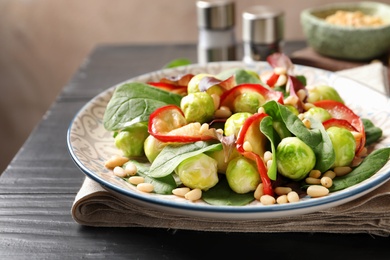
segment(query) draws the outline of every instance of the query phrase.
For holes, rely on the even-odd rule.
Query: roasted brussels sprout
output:
[[[144,142],[144,151],[145,155],[149,161],[149,162],[153,162],[154,160],[158,155],[164,147],[168,145],[168,143],[162,142],[160,141],[156,138],[151,135],[149,135]]]
[[[144,140],[149,136],[147,124],[139,123],[126,128],[120,132],[115,136],[115,146],[122,151],[124,156],[129,157],[138,157],[144,155]]]
[[[199,85],[200,82],[203,78],[208,77],[216,77],[212,75],[204,73],[200,73],[192,77],[188,84],[187,88],[187,92],[189,93],[193,93],[200,92]],[[209,95],[216,94],[220,96],[223,92],[223,88],[217,84],[208,88],[206,91]]]
[[[259,107],[260,107],[265,103],[265,99],[260,93],[254,92],[244,92],[236,97],[233,104],[234,110],[235,113],[242,112],[256,113],[257,112]]]
[[[203,153],[194,156],[186,159],[181,162],[177,167],[175,171],[182,183],[186,186],[193,189],[198,188],[205,191],[213,187],[218,183],[217,162],[212,158]]]
[[[355,139],[353,135],[349,130],[339,127],[331,127],[326,130],[331,140],[335,154],[335,161],[332,167],[342,166],[346,166],[350,164],[354,158],[355,155],[356,143]]]
[[[316,163],[316,158],[314,153],[312,149],[305,143],[297,137],[288,137],[281,140],[277,147],[276,152],[276,156],[278,172],[282,175],[290,179],[297,181],[302,180],[314,167]]]
[[[261,181],[260,176],[257,170],[256,163],[242,156],[240,156],[231,160],[228,165],[226,172],[226,177],[229,185],[232,190],[237,193],[242,194],[250,192],[255,190],[258,185]]]
[[[229,162],[234,158],[240,155],[236,148],[233,148],[227,159],[225,153],[224,149],[220,150],[211,152],[206,152],[204,153],[217,161],[217,168],[219,173],[225,174]]]
[[[331,118],[332,118],[331,114],[326,110],[320,107],[312,107],[304,113],[304,117],[308,117],[313,118],[321,122],[323,122]]]
[[[215,111],[213,98],[205,92],[198,92],[194,93],[190,93],[182,98],[180,106],[183,112],[188,123],[193,122],[197,122],[201,123],[209,122],[213,117]]]
[[[225,123],[224,130],[224,134],[227,136],[233,135],[237,137],[237,135],[240,129],[244,123],[246,119],[252,115],[251,113],[245,112],[241,112],[239,113],[235,113],[228,118]]]
[[[344,103],[344,102],[338,92],[332,87],[325,85],[320,85],[322,86],[317,86],[310,88],[308,88],[308,93],[307,102],[313,103],[314,102],[322,100],[332,100]]]

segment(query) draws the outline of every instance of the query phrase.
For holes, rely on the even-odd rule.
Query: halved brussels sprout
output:
[[[297,181],[304,179],[309,172],[313,169],[316,163],[316,158],[314,153],[312,149],[305,143],[297,137],[288,137],[281,140],[277,147],[276,152],[276,156],[278,172],[284,176],[290,179]]]
[[[159,141],[159,140],[151,135],[149,135],[144,142],[144,151],[145,155],[149,161],[149,162],[153,162],[154,160],[162,150],[163,148],[169,144],[169,143]]]
[[[310,117],[315,119],[321,122],[323,122],[331,118],[332,118],[331,114],[326,110],[320,107],[312,107],[304,113],[304,117]]]
[[[256,163],[253,161],[242,156],[240,156],[231,160],[228,165],[226,172],[226,177],[229,185],[232,190],[237,193],[242,194],[247,193],[256,189],[258,185],[261,181],[260,176],[257,170]]]
[[[237,135],[240,129],[244,123],[246,119],[252,115],[251,113],[245,112],[241,112],[239,113],[235,113],[233,114],[226,120],[224,128],[224,134],[227,136],[233,135],[237,137]]]
[[[217,163],[214,159],[202,153],[195,156],[186,159],[181,162],[177,167],[175,171],[182,183],[186,186],[193,189],[198,188],[205,191],[215,186],[218,182]]]
[[[232,159],[240,155],[240,154],[234,146],[229,156],[228,157],[230,158],[226,158],[224,149],[216,151],[210,152],[206,152],[204,153],[217,161],[217,168],[219,173],[225,174],[229,163]]]
[[[204,73],[200,73],[192,77],[187,86],[187,93],[193,93],[200,92],[199,85],[199,83],[203,78],[208,77],[216,77],[212,75]],[[207,89],[207,91],[206,91],[209,95],[216,94],[220,96],[223,92],[223,88],[222,87],[218,85],[214,85]]]
[[[114,142],[116,147],[122,151],[124,156],[129,157],[138,157],[144,155],[144,143],[145,139],[149,136],[148,129],[147,125],[142,123],[138,123],[128,127],[120,132],[115,136]]]
[[[331,140],[335,154],[335,161],[333,167],[350,165],[355,156],[356,142],[354,137],[352,133],[348,130],[343,128],[337,127],[331,127],[326,130]]]
[[[183,112],[188,123],[192,122],[196,122],[203,123],[208,122],[213,118],[215,110],[213,98],[205,92],[198,92],[194,93],[190,93],[182,98],[180,106]]]
[[[333,87],[325,85],[320,85],[322,86],[317,86],[310,88],[308,88],[308,93],[307,102],[313,103],[314,102],[322,100],[331,100],[338,101],[342,103],[344,103],[344,102],[339,94]]]
[[[260,107],[264,104],[266,100],[265,99],[260,93],[254,92],[249,92],[249,91],[241,94],[236,97],[233,104],[234,110],[235,113],[240,112],[244,112],[255,113],[257,112],[259,107]]]

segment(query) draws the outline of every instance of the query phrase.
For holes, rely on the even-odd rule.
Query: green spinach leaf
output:
[[[172,194],[172,190],[176,188],[177,184],[173,176],[172,175],[168,175],[160,178],[154,178],[149,176],[150,164],[149,162],[142,162],[134,160],[130,161],[135,164],[137,168],[137,174],[145,178],[145,182],[153,184],[155,193],[160,194],[170,195]]]
[[[202,199],[207,203],[212,205],[227,206],[242,206],[248,204],[254,200],[253,191],[245,194],[239,194],[235,192],[230,188],[226,179],[224,175],[221,175],[219,182],[215,186],[208,190],[202,192]]]
[[[149,175],[155,178],[160,178],[171,174],[180,163],[184,160],[191,157],[207,151],[216,151],[222,149],[222,143],[211,144],[208,142],[200,141],[198,142],[185,144],[183,145],[169,145],[164,148],[155,159],[151,165]]]
[[[272,155],[272,162],[271,166],[268,170],[267,174],[271,180],[276,180],[277,176],[276,151],[275,147],[278,142],[280,141],[276,139],[277,135],[278,134],[274,134],[275,131],[273,127],[273,122],[272,117],[268,116],[264,118],[263,118],[260,124],[260,131],[267,137],[270,142]]]
[[[299,138],[307,144],[314,152],[316,156],[316,164],[315,168],[322,172],[327,170],[334,164],[335,156],[332,143],[325,130],[320,122],[316,123],[313,119],[312,125],[313,129],[308,129],[297,116],[292,113],[288,108],[280,104],[275,101],[269,101],[263,106],[267,114],[271,116],[274,121],[283,122],[286,128],[294,135]]]
[[[141,122],[147,122],[151,113],[156,109],[162,106],[169,104],[180,105],[180,103],[182,96],[159,89],[144,83],[133,82],[118,86],[108,104],[103,119],[103,124],[106,130],[115,131],[122,129],[130,125]]]
[[[382,137],[383,132],[381,128],[375,126],[369,119],[364,118],[360,119],[362,120],[366,136],[366,143],[365,145],[367,146],[376,142]]]

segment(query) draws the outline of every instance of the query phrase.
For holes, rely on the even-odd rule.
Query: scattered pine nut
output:
[[[329,194],[329,190],[325,187],[320,185],[310,185],[307,190],[307,194],[311,197],[315,198],[316,197],[321,197],[325,196]]]
[[[308,177],[305,179],[305,182],[308,184],[312,184],[312,185],[316,184],[320,184],[321,182],[322,181],[318,178]]]
[[[197,188],[195,189],[194,189],[190,191],[185,194],[185,197],[187,200],[194,201],[201,199],[202,195],[202,193],[201,189]]]
[[[324,177],[323,177],[320,179],[321,183],[321,185],[327,188],[330,188],[333,184],[333,182],[331,178],[326,176]]]
[[[251,143],[249,141],[245,141],[243,144],[243,149],[248,152],[254,151],[253,150]]]
[[[263,189],[263,183],[260,183],[257,187],[254,193],[254,197],[256,200],[260,200],[261,196],[265,195],[264,194]]]
[[[185,197],[185,193],[186,195],[190,190],[190,188],[186,187],[180,187],[182,188],[177,188],[172,190],[172,193],[177,196],[184,197]]]
[[[298,193],[294,191],[292,191],[287,194],[287,199],[289,203],[294,203],[299,201],[300,199]]]
[[[276,200],[276,203],[279,204],[283,204],[288,203],[287,195],[280,195],[282,196],[278,196]]]
[[[113,169],[117,166],[123,166],[123,164],[129,161],[129,158],[123,156],[115,155],[114,155],[105,162],[104,166],[109,169]]]
[[[276,187],[274,190],[277,195],[286,195],[293,190],[289,187]]]
[[[332,179],[334,179],[336,176],[335,172],[331,170],[326,171],[323,175],[323,177],[328,177]]]
[[[140,191],[150,193],[154,190],[154,188],[153,184],[149,183],[147,183],[143,182],[145,183],[140,183],[137,185],[137,189]]]
[[[276,201],[274,197],[269,195],[262,195],[260,198],[260,202],[264,205],[272,205],[276,203]]]
[[[316,178],[320,178],[321,174],[321,171],[317,170],[311,170],[309,174],[309,177]]]
[[[336,167],[332,170],[335,172],[336,176],[343,176],[351,172],[352,170],[352,168],[348,166],[338,166],[340,167]]]
[[[141,183],[144,183],[145,179],[144,181],[144,177],[140,176],[133,176],[129,178],[128,181],[128,182],[132,184],[137,185]]]
[[[113,170],[114,175],[121,178],[127,177],[127,175],[124,169],[120,166],[116,166]]]
[[[137,172],[137,168],[135,164],[131,162],[130,162],[126,164],[124,169],[124,173],[125,172],[127,176],[134,176]]]

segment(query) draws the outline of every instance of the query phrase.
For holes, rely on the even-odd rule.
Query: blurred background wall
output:
[[[123,44],[182,43],[197,43],[196,12],[195,0],[81,0],[0,0],[0,160],[0,174],[24,142],[64,86],[87,56],[97,44],[119,43]],[[340,1],[332,0],[279,0],[275,1],[259,0],[236,0],[236,31],[237,39],[241,40],[241,14],[244,8],[254,5],[263,5],[276,6],[285,10],[285,40],[304,40],[299,20],[299,14],[305,8]],[[390,3],[390,0],[385,0],[380,2]],[[343,2],[358,2],[349,0]]]

